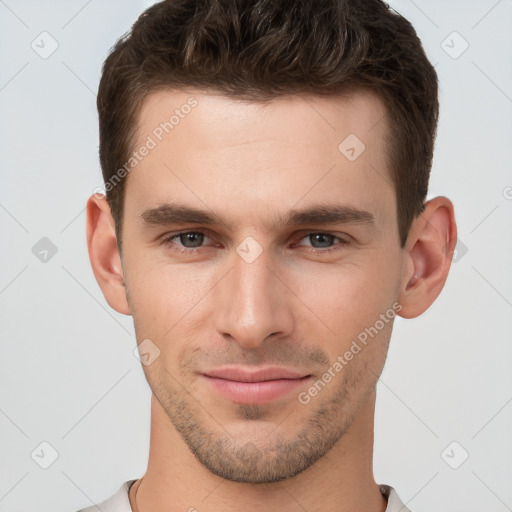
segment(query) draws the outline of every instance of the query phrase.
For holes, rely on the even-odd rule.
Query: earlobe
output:
[[[398,301],[403,305],[399,315],[405,318],[413,318],[418,316],[428,309],[438,296],[443,288],[447,278],[456,244],[457,232],[453,205],[449,199],[441,196],[428,201],[423,212],[413,221],[404,251],[404,261],[401,286]]]
[[[109,305],[119,313],[131,315],[127,299],[121,259],[118,250],[114,224],[108,203],[104,195],[94,194],[89,199],[87,203],[87,218],[86,233],[89,256],[94,275]]]

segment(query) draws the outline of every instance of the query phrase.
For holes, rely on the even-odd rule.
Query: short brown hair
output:
[[[137,20],[130,31],[118,40],[104,63],[97,98],[100,140],[99,151],[103,177],[106,184],[123,167],[133,149],[139,111],[147,95],[157,90],[193,87],[253,101],[267,100],[289,94],[335,95],[354,87],[370,89],[382,99],[386,107],[389,130],[389,171],[396,193],[399,236],[403,248],[413,219],[423,210],[427,192],[439,111],[437,76],[412,25],[382,0],[295,0],[291,2],[271,0],[164,0],[148,8]],[[121,238],[125,182],[125,178],[107,189],[107,197],[115,223],[119,250],[123,247]]]

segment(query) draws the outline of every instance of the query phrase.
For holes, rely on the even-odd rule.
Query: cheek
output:
[[[195,265],[172,265],[160,258],[151,258],[143,251],[131,251],[130,259],[126,261],[126,279],[129,286],[131,307],[138,338],[142,336],[162,340],[172,337],[176,331],[186,329],[187,324],[201,309],[200,305],[207,299],[218,277],[213,269],[200,268]]]
[[[399,267],[391,262],[396,260],[387,259],[382,254],[376,254],[367,261],[334,267],[328,270],[320,267],[308,272],[302,272],[300,280],[295,276],[297,287],[292,286],[293,290],[297,289],[297,295],[315,317],[315,322],[307,324],[316,331],[320,325],[326,333],[339,339],[348,340],[353,338],[366,328],[374,325],[376,321],[393,306],[398,290]]]
[[[192,323],[200,311],[200,307],[211,286],[207,286],[209,281],[206,277],[183,266],[144,264],[141,258],[131,273],[126,273],[130,289],[130,302],[137,341],[148,339],[158,347],[158,357],[149,365],[144,365],[143,370],[152,389],[159,393],[159,398],[165,398],[160,394],[175,388],[177,398],[181,395],[182,385],[176,385],[173,377],[176,364],[184,347],[190,347],[194,339],[194,335],[201,331]],[[182,375],[179,381],[186,387],[192,382]],[[204,321],[200,328],[205,329]]]

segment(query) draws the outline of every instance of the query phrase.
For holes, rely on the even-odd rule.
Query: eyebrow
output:
[[[333,204],[320,204],[301,209],[292,209],[272,224],[276,226],[287,226],[313,224],[374,224],[375,219],[373,213],[347,205]],[[231,230],[231,225],[213,212],[183,205],[170,203],[146,210],[139,216],[147,226],[166,226],[176,224],[226,225]]]

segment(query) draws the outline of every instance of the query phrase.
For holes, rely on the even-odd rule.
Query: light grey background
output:
[[[106,303],[90,269],[85,240],[85,202],[95,187],[102,184],[98,161],[95,98],[102,63],[112,45],[151,2],[131,0],[47,1],[0,0],[0,64],[1,152],[0,222],[2,239],[0,286],[1,355],[0,362],[0,512],[71,512],[110,496],[126,479],[141,477],[146,467],[149,442],[149,389],[133,350],[136,345],[131,318],[116,314]],[[461,245],[441,297],[420,319],[397,320],[385,369],[378,385],[374,465],[376,482],[391,484],[414,512],[500,512],[512,509],[512,347],[510,331],[512,314],[512,175],[511,171],[512,115],[512,1],[396,0],[390,3],[413,23],[440,78],[441,115],[429,197],[446,194],[455,204]],[[45,236],[58,248],[44,263],[31,250]],[[57,50],[45,60],[31,47],[32,41],[39,52],[51,50],[52,38],[59,44]],[[59,456],[47,470],[39,466],[51,462],[52,449],[41,442],[49,443]],[[449,466],[459,464],[466,451],[470,456],[457,470]],[[460,56],[465,40],[470,46]]]

